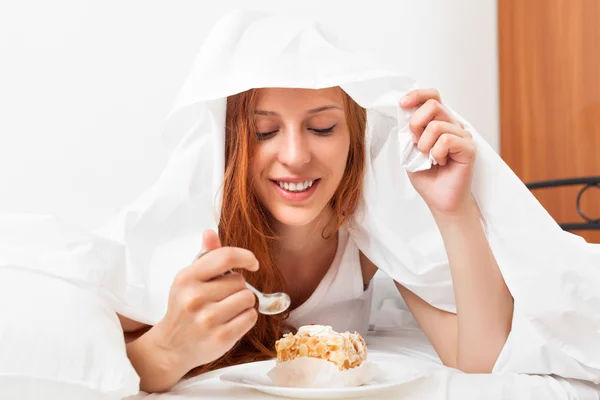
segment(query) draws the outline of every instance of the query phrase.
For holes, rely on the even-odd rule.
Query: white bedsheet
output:
[[[428,376],[377,395],[377,399],[464,400],[527,400],[534,399],[547,400],[579,399],[583,400],[600,399],[600,385],[596,386],[579,381],[544,376],[509,374],[498,375],[478,374],[466,374],[443,366],[432,347],[420,330],[407,329],[402,331],[386,332],[375,332],[367,336],[368,350],[388,354],[391,360],[396,360],[400,363],[412,362],[425,365],[432,373]],[[231,367],[218,371],[214,371],[179,383],[169,393],[159,394],[140,394],[127,400],[163,400],[218,399],[226,400],[279,398],[255,390],[232,387],[220,381],[219,376],[223,373],[239,367]]]

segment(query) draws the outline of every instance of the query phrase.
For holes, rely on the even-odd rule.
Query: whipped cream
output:
[[[331,326],[317,325],[306,325],[299,328],[297,334],[299,335],[303,334],[307,334],[310,336],[330,336],[337,335],[337,332],[334,331]]]

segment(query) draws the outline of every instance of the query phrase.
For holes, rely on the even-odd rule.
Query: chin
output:
[[[320,210],[312,209],[287,208],[283,209],[273,210],[275,212],[271,212],[272,216],[280,223],[287,226],[296,226],[298,227],[307,225],[314,221],[320,213]]]

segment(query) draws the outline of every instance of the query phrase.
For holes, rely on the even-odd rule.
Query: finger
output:
[[[249,309],[254,308],[256,301],[255,295],[247,289],[235,293],[219,302],[206,306],[204,311],[198,314],[199,322],[207,327],[213,327],[225,324],[232,320]]]
[[[221,243],[218,235],[215,231],[211,230],[207,230],[203,232],[202,243],[203,241],[202,249],[206,251],[209,251],[214,250],[221,247]]]
[[[413,108],[425,103],[427,100],[432,99],[437,101],[440,103],[442,102],[440,93],[437,89],[431,88],[427,88],[425,89],[417,89],[412,91],[408,93],[401,99],[400,104],[401,108]]]
[[[223,343],[237,342],[239,340],[255,325],[258,318],[258,314],[255,308],[249,308],[226,323],[217,332],[217,339]]]
[[[202,247],[200,252],[196,256],[196,260],[202,257],[210,251],[221,247],[220,239],[216,233],[212,230],[207,230],[203,232],[202,243]]]
[[[409,122],[409,127],[415,138],[418,141],[421,135],[431,121],[442,121],[455,123],[454,119],[445,107],[438,101],[434,99],[430,99],[415,111]]]
[[[451,134],[442,134],[439,138],[434,146],[431,150],[431,154],[435,161],[441,166],[447,165],[449,159],[462,164],[469,164],[474,160],[476,153],[476,149],[474,144],[471,140]]]
[[[248,309],[254,307],[256,303],[256,297],[249,289],[245,289],[232,294],[216,304],[217,309],[224,315],[224,321],[229,321]]]
[[[244,249],[232,247],[222,247],[211,251],[195,261],[190,267],[191,272],[196,278],[202,281],[208,281],[234,268],[242,268],[251,271],[255,271],[259,268],[257,259],[251,251]]]
[[[218,302],[234,294],[235,293],[246,289],[245,280],[241,274],[237,273],[232,273],[222,276],[220,276],[207,282],[202,282],[200,285],[200,289],[204,297],[205,301]]]
[[[440,137],[444,134],[451,134],[465,138],[470,138],[471,134],[463,129],[459,126],[453,123],[435,120],[429,123],[417,143],[417,148],[423,153],[427,154],[434,146]]]
[[[177,296],[182,307],[190,312],[195,312],[208,305],[215,304],[240,291],[247,290],[243,276],[237,273],[231,273],[214,279],[208,282],[201,282],[195,279],[189,279],[184,285],[180,285],[177,290]]]

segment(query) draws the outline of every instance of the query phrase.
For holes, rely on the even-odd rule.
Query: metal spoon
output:
[[[250,284],[245,282],[247,288],[256,295],[259,305],[258,310],[261,314],[268,315],[273,315],[281,313],[288,309],[291,304],[291,300],[288,294],[280,292],[269,294],[262,293]],[[195,261],[208,253],[208,250],[203,250],[196,256]],[[229,270],[224,275],[232,273],[234,271]]]

